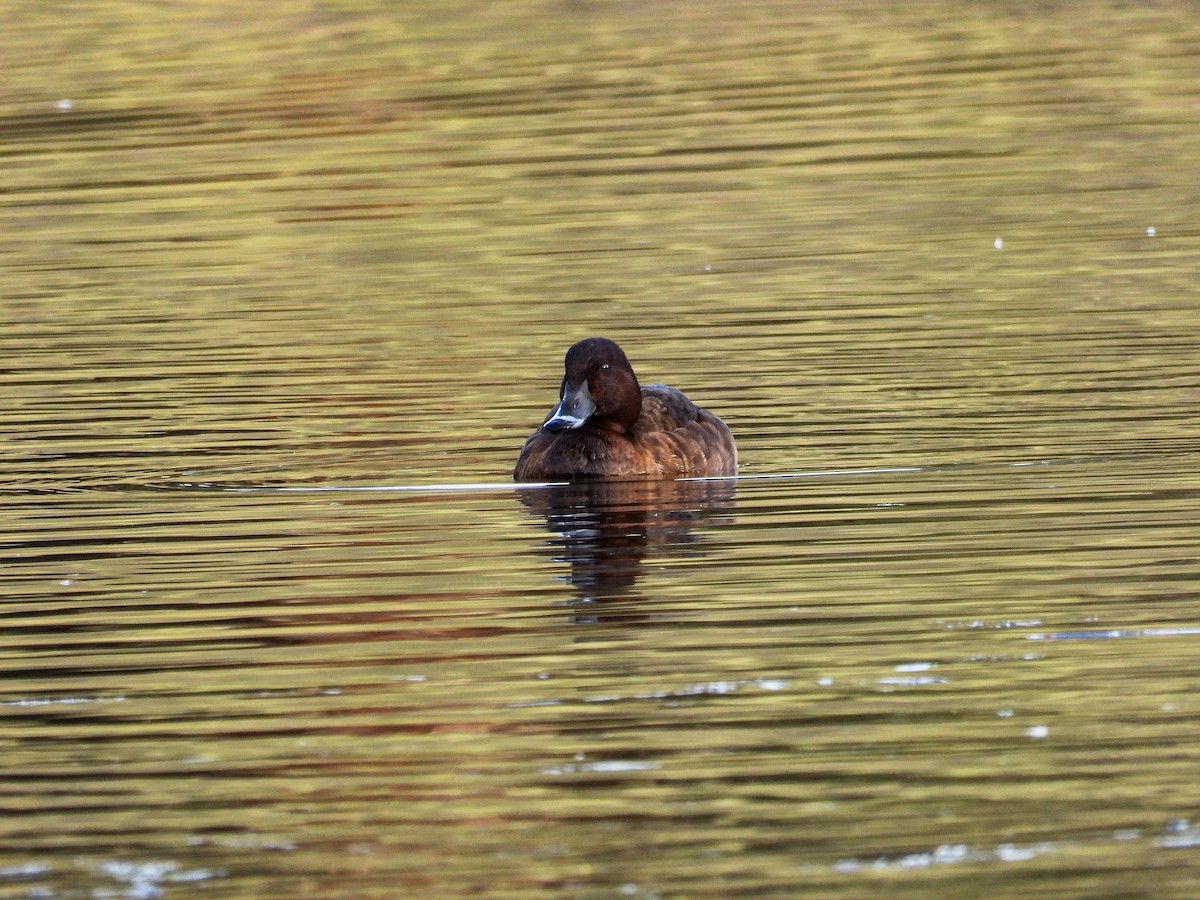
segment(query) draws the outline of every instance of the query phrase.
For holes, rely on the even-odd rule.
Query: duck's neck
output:
[[[623,434],[628,433],[641,415],[642,397],[640,386],[632,370],[616,374],[605,388],[605,403],[598,418],[597,424],[609,431]]]

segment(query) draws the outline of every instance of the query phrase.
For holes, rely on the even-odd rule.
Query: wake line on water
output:
[[[471,492],[509,492],[515,489],[545,489],[565,486],[570,482],[484,482],[384,485],[281,485],[210,481],[178,481],[153,483],[103,485],[110,489],[133,490],[168,490],[271,494],[372,493],[433,494]],[[721,482],[740,483],[882,475],[931,473],[987,469],[1013,469],[1058,466],[1089,462],[1122,460],[1129,461],[1159,459],[1177,453],[1149,452],[1079,455],[1058,458],[972,463],[944,462],[921,466],[906,466],[811,470],[793,472],[759,473],[677,479],[683,482]]]
[[[517,482],[506,481],[407,485],[239,485],[216,482],[175,482],[172,486],[179,489],[204,490],[244,493],[444,493],[494,491],[509,492],[515,489],[544,489],[567,486],[571,482]],[[767,481],[804,478],[840,477],[888,474],[908,474],[929,471],[932,467],[878,467],[874,468],[821,470],[784,473],[773,473],[676,479],[681,482],[696,483]]]
[[[515,482],[507,481],[389,485],[298,485],[262,484],[210,481],[184,481],[180,480],[150,484],[113,486],[129,490],[142,489],[264,494],[383,493],[428,494],[475,492],[510,492],[515,489],[547,489],[566,486],[571,482]],[[681,478],[676,481],[687,483],[740,483],[884,475],[929,473],[984,468],[1017,468],[1040,467],[1089,461],[1087,457],[1056,458],[993,463],[941,463],[922,466],[898,466],[835,469]]]

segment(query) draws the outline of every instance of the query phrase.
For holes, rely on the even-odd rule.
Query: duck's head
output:
[[[614,341],[599,337],[592,337],[578,342],[569,349],[564,360],[565,372],[560,391],[560,402],[541,427],[553,433],[579,428],[590,422],[594,426],[618,432],[626,432],[641,414],[641,388],[625,354]]]

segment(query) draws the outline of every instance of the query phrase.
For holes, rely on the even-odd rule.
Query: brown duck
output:
[[[594,477],[622,479],[696,477],[733,475],[737,468],[737,450],[731,430],[719,417],[693,403],[679,390],[658,383],[641,387],[625,354],[615,342],[595,336],[576,343],[567,351],[559,404],[525,443],[517,462],[513,477],[519,482],[573,480]]]

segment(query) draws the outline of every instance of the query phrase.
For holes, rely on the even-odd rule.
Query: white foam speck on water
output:
[[[115,695],[110,697],[57,697],[47,698],[31,697],[0,701],[0,706],[13,707],[37,707],[63,705],[95,704],[124,702],[126,698],[122,695]]]
[[[572,774],[601,773],[608,774],[658,770],[660,767],[659,763],[633,760],[606,760],[577,765],[569,764],[545,768],[541,770],[543,774],[556,776]]]
[[[1041,632],[1027,635],[1025,639],[1032,640],[1104,639],[1123,638],[1156,637],[1190,636],[1200,635],[1200,627],[1192,626],[1176,627],[1123,629],[1083,630],[1064,632]]]
[[[964,844],[945,844],[928,851],[918,851],[897,856],[868,858],[850,858],[837,861],[832,867],[838,873],[853,873],[868,870],[897,871],[963,863],[977,863],[997,860],[1004,862],[1023,862],[1054,851],[1058,848],[1052,841],[1026,845],[1002,844],[990,850],[974,849]]]

